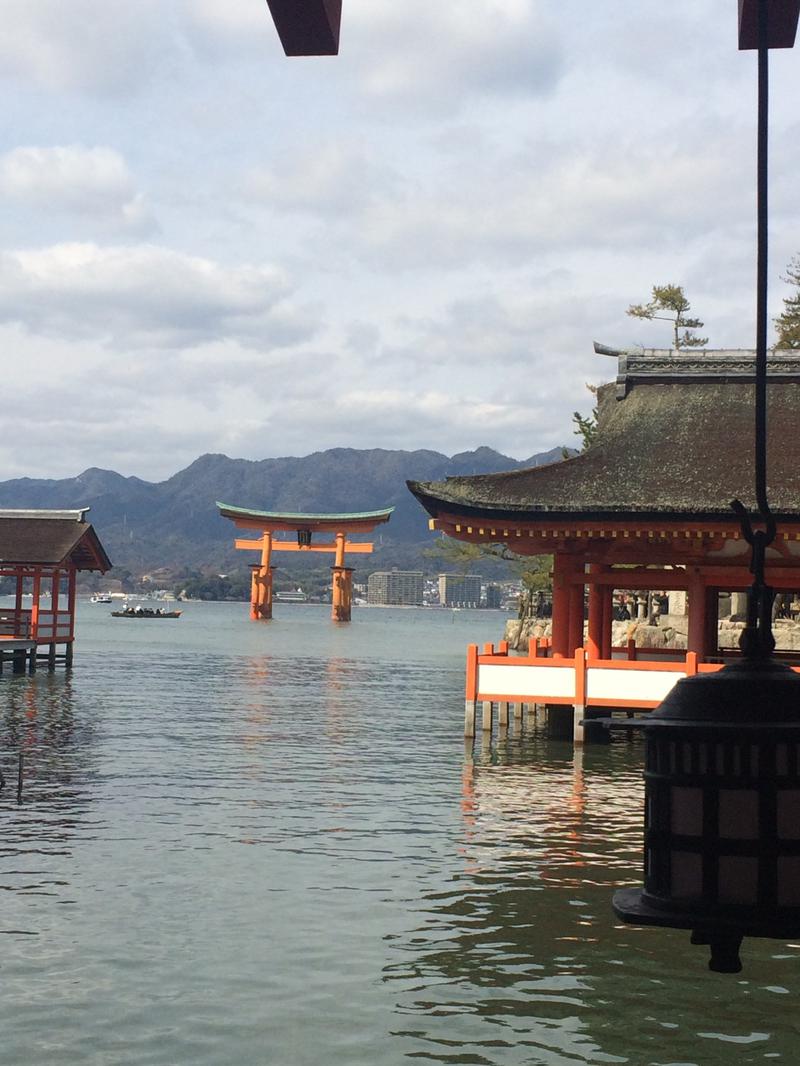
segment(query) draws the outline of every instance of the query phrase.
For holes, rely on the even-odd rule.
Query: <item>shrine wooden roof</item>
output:
[[[0,566],[18,566],[73,567],[78,570],[107,571],[112,565],[92,525],[84,520],[88,507],[74,511],[56,510],[0,510]]]
[[[641,523],[652,521],[721,521],[739,524],[729,506],[734,497],[755,508],[753,484],[754,356],[752,352],[662,352],[611,353],[619,359],[618,381],[600,388],[598,429],[592,447],[576,457],[545,466],[502,473],[449,478],[442,482],[408,482],[409,488],[432,516],[457,515],[490,521],[631,520]],[[768,399],[768,499],[777,518],[798,521],[800,510],[800,352],[780,352],[770,356]]]

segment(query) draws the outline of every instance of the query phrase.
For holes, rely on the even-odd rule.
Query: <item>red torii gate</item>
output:
[[[272,551],[333,553],[335,557],[332,568],[332,620],[339,622],[351,621],[353,568],[345,566],[345,553],[372,553],[373,543],[347,540],[348,534],[368,534],[379,524],[388,522],[394,507],[374,511],[338,514],[313,514],[259,511],[232,506],[217,501],[220,515],[233,521],[237,528],[260,532],[259,538],[254,540],[236,539],[236,549],[261,551],[260,563],[252,565],[250,618],[254,620],[270,620],[272,616],[273,567],[271,561]],[[334,534],[333,541],[311,544],[314,533]],[[296,541],[277,539],[275,533],[296,532]]]

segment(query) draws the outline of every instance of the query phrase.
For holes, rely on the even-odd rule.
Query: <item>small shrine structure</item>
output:
[[[507,719],[508,701],[573,706],[575,740],[583,740],[582,720],[612,708],[645,709],[655,707],[679,678],[699,670],[716,670],[735,653],[718,648],[718,592],[747,590],[751,583],[749,547],[730,504],[736,498],[753,512],[753,455],[754,352],[741,350],[701,351],[640,350],[620,353],[596,344],[596,352],[618,358],[618,378],[598,391],[598,425],[591,447],[575,457],[541,467],[504,473],[449,478],[439,483],[408,482],[410,489],[431,516],[430,527],[457,539],[480,544],[503,543],[520,555],[553,554],[552,638],[549,648],[532,647],[527,660],[489,647],[482,656],[474,646],[469,653],[465,733],[473,734],[476,701],[484,702],[484,728],[491,728],[491,702],[497,702]],[[767,581],[777,591],[800,591],[800,351],[775,351],[769,356],[769,495],[780,532],[767,553]],[[688,602],[687,653],[612,649],[612,611],[614,589],[684,591]]]
[[[78,571],[94,571],[104,573],[111,567],[111,563],[92,525],[86,521],[87,507],[75,510],[0,510],[0,577],[13,579],[14,608],[0,608],[0,661],[9,656],[17,669],[27,660],[35,668],[38,649],[43,645],[48,648],[47,657],[51,668],[55,665],[58,645],[63,645],[63,658],[67,666],[72,664],[75,629],[76,579]]]
[[[332,579],[332,621],[350,622],[352,610],[352,568],[345,565],[346,554],[372,553],[372,542],[347,540],[349,535],[368,534],[378,525],[389,521],[394,508],[365,512],[334,514],[313,514],[261,511],[232,506],[218,501],[216,505],[221,516],[232,520],[237,528],[259,533],[258,539],[235,539],[236,549],[260,551],[260,562],[252,565],[250,618],[254,620],[270,620],[272,616],[273,592],[273,566],[271,562],[273,552],[312,552],[333,554]],[[311,543],[316,534],[333,535],[333,540]],[[297,538],[293,541],[276,536],[283,533],[294,533]]]

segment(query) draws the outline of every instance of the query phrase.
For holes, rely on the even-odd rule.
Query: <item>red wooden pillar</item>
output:
[[[584,639],[584,606],[585,586],[583,580],[574,580],[583,576],[584,567],[582,563],[574,562],[571,568],[569,631],[568,655],[574,655],[576,650],[583,647]]]
[[[68,575],[68,602],[69,624],[69,637],[70,641],[74,641],[75,623],[76,597],[76,569],[70,568]]]
[[[270,531],[265,531],[262,536],[261,563],[252,567],[251,576],[251,605],[250,616],[252,620],[272,620],[273,569],[270,564],[272,545],[272,536]]]
[[[587,654],[589,659],[596,659],[601,657],[603,633],[604,586],[597,584],[595,579],[604,569],[598,564],[592,564],[589,568],[588,619],[586,646]]]
[[[17,568],[15,575],[16,579],[15,596],[14,636],[25,636],[22,624],[22,614],[21,616],[23,597],[24,577],[22,568]]]
[[[338,622],[351,622],[352,593],[352,577],[353,569],[345,566],[346,534],[342,532],[337,532],[335,538],[335,562],[332,568],[332,620]]]
[[[59,599],[61,579],[61,572],[57,569],[52,573],[51,594],[51,607],[53,614],[53,625],[56,626],[56,618],[59,607]]]
[[[696,653],[700,661],[704,661],[706,655],[707,641],[707,599],[706,588],[701,574],[695,569],[688,575],[688,627],[687,650]]]
[[[34,572],[32,586],[31,624],[30,638],[35,640],[38,635],[39,605],[41,589],[41,573],[38,569]]]
[[[332,620],[338,622],[350,622],[352,611],[352,580],[353,568],[342,566],[333,566],[332,571]]]
[[[601,608],[602,622],[601,658],[605,660],[610,660],[612,656],[613,630],[613,586],[609,585],[602,586]]]
[[[712,657],[717,656],[719,649],[719,635],[718,631],[719,619],[719,589],[715,587],[705,587],[705,614],[706,618],[705,633],[705,645],[706,655]]]
[[[552,658],[562,658],[569,655],[570,621],[570,615],[569,556],[557,552],[554,556],[553,581],[552,622],[551,628],[552,652]]]

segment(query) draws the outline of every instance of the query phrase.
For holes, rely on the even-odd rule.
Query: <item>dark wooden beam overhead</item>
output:
[[[768,10],[768,48],[790,48],[794,46],[800,12],[800,0],[767,0]],[[739,50],[753,50],[758,48],[758,12],[760,0],[739,0]]]
[[[286,56],[338,55],[342,0],[267,0],[268,5]]]

